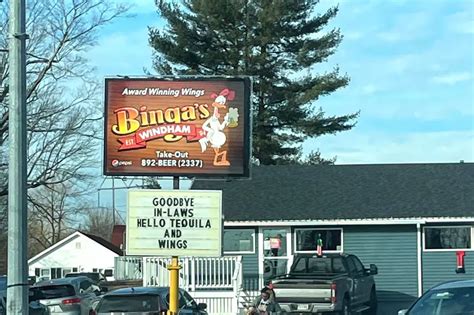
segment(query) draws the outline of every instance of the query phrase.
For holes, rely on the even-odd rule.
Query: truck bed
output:
[[[347,274],[342,273],[340,274],[317,274],[295,275],[290,274],[273,280],[272,285],[275,292],[276,298],[279,303],[329,303],[331,300],[331,285],[338,279],[347,277]]]

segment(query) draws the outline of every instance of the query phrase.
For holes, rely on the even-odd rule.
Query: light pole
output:
[[[9,143],[9,160],[8,165],[9,169],[8,186],[8,275],[7,298],[7,315],[28,314],[28,288],[27,275],[28,271],[27,260],[27,212],[26,183],[27,179],[26,156],[26,62],[25,44],[27,37],[25,23],[25,0],[10,0],[9,55],[10,72],[9,79],[9,133],[8,137]]]

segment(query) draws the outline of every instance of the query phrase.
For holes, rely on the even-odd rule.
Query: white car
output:
[[[31,287],[39,297],[39,302],[42,304],[47,306],[50,314],[77,315],[88,315],[93,310],[93,306],[96,301],[100,299],[99,295],[103,293],[97,285],[93,284],[93,281],[87,277],[82,276],[78,277],[55,279],[38,283]]]

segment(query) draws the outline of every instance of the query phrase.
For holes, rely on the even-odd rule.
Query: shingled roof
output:
[[[106,240],[99,236],[93,234],[89,234],[84,232],[79,232],[91,239],[108,249],[117,254],[120,256],[124,255],[123,254],[123,251],[118,247],[112,243]]]
[[[192,189],[213,190],[223,190],[223,210],[226,221],[295,220],[318,220],[384,218],[465,217],[474,217],[474,163],[448,163],[444,164],[395,164],[308,166],[254,166],[251,171],[252,179],[246,180],[219,181],[215,180],[195,180]]]

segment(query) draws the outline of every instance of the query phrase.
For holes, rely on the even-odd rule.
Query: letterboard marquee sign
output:
[[[104,175],[135,176],[178,175],[199,176],[240,177],[249,177],[250,141],[250,96],[251,84],[249,78],[233,77],[225,78],[200,77],[196,78],[105,78],[104,161]]]
[[[127,216],[126,251],[127,255],[176,256],[193,256],[220,257],[222,253],[222,191],[174,190],[129,190],[128,195],[128,212]]]

